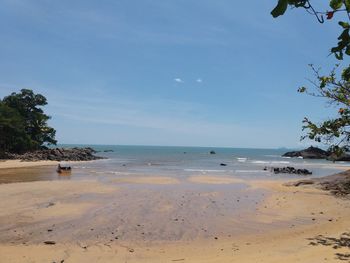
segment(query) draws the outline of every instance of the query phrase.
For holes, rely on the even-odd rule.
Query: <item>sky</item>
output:
[[[335,43],[340,31],[335,21],[321,25],[311,16],[300,10],[291,10],[284,16],[274,20],[269,13],[278,0],[254,1],[210,0],[102,0],[98,1],[82,0],[0,0],[0,98],[26,87],[44,95],[49,100],[45,110],[52,118],[49,123],[57,130],[58,143],[85,144],[210,146],[262,148],[275,148],[279,147],[298,148],[314,143],[300,140],[302,121],[305,116],[317,122],[331,117],[334,112],[323,100],[297,93],[297,87],[308,84],[313,75],[307,64],[313,63],[326,71],[337,62],[328,52]]]

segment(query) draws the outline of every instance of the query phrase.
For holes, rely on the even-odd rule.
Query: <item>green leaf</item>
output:
[[[337,10],[341,8],[343,4],[343,1],[341,0],[331,0],[330,2],[330,6],[333,10]]]
[[[345,29],[349,29],[350,27],[349,23],[341,21],[339,21],[341,22],[337,23]]]
[[[288,5],[288,0],[279,0],[277,6],[271,11],[271,15],[275,18],[284,14],[287,9]]]
[[[350,56],[350,46],[347,46],[345,52],[346,55]]]
[[[345,0],[344,2],[345,4],[345,8],[346,6],[347,11],[350,11],[350,0]]]

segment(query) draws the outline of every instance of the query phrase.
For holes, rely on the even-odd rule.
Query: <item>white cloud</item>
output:
[[[201,78],[199,78],[195,81],[198,83],[202,83],[203,82]]]
[[[184,81],[180,78],[175,78],[174,81],[178,83],[184,83]]]

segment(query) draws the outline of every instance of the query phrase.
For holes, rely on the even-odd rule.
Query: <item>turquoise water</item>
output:
[[[339,171],[343,168],[350,167],[349,163],[334,163],[323,160],[306,160],[295,158],[285,158],[280,156],[288,150],[286,149],[257,149],[235,148],[199,147],[178,147],[144,146],[127,146],[105,145],[59,145],[65,147],[88,146],[93,148],[99,152],[96,154],[109,159],[88,163],[75,164],[74,167],[82,169],[90,174],[103,175],[136,175],[140,174],[145,175],[167,175],[178,176],[201,175],[232,176],[250,178],[262,178],[301,177],[294,175],[275,175],[268,171],[263,170],[264,166],[271,167],[293,166],[296,168],[306,168],[313,172],[313,177],[325,176]],[[209,151],[215,151],[217,154],[210,154]],[[227,166],[220,166],[221,162]],[[109,149],[113,152],[104,152]]]

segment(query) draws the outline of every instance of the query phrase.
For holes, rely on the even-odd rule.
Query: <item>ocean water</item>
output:
[[[94,162],[87,162],[74,164],[73,167],[79,169],[84,175],[88,174],[92,176],[101,176],[105,175],[112,176],[139,175],[174,176],[178,177],[198,175],[231,176],[256,179],[269,178],[295,178],[304,176],[281,174],[275,175],[269,171],[264,171],[264,167],[277,167],[292,166],[296,168],[305,168],[311,170],[314,174],[310,177],[319,177],[335,173],[350,167],[350,163],[342,162],[335,163],[324,160],[307,160],[296,158],[286,158],[281,156],[289,149],[256,149],[234,148],[202,147],[172,147],[150,146],[127,146],[105,145],[59,145],[65,147],[84,147],[88,146],[93,148],[98,151],[97,155],[108,158]],[[217,154],[210,154],[210,151],[215,151]],[[223,162],[227,166],[220,166]]]

